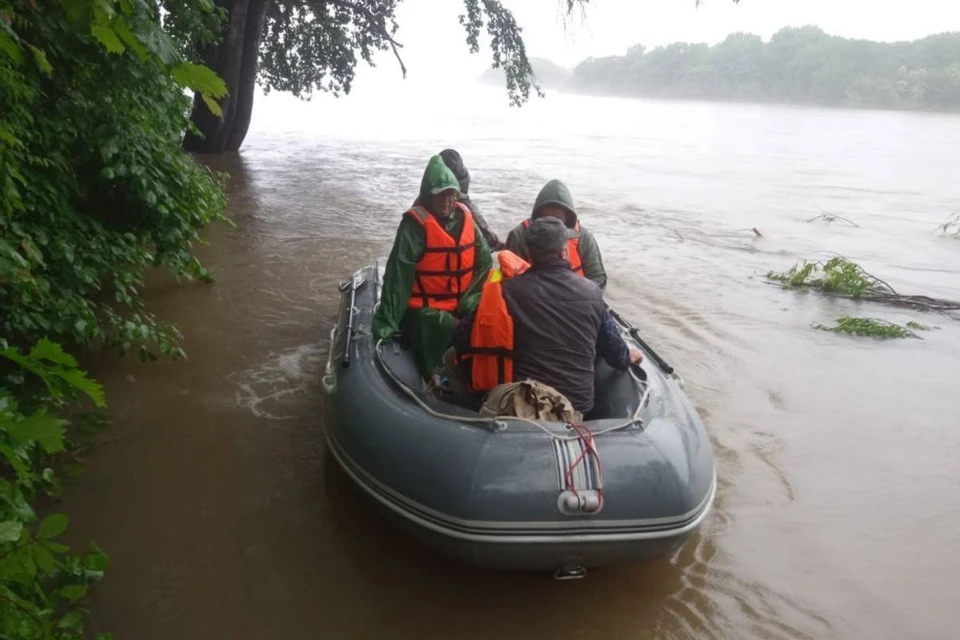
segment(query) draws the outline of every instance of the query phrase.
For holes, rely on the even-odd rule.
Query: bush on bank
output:
[[[190,252],[201,228],[222,218],[225,198],[216,176],[184,154],[180,146],[191,104],[183,90],[202,91],[213,108],[226,91],[221,80],[206,67],[183,62],[174,43],[164,34],[152,3],[142,0],[0,0],[0,638],[84,638],[82,603],[89,587],[102,577],[107,559],[97,547],[76,555],[56,540],[67,527],[68,517],[54,512],[41,519],[36,514],[59,490],[59,475],[73,447],[104,406],[103,390],[81,370],[68,351],[96,344],[151,360],[158,354],[180,357],[179,333],[147,310],[140,296],[146,269],[162,265],[177,277],[209,279],[209,274]]]

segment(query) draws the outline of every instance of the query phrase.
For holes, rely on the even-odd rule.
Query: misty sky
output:
[[[571,67],[586,57],[621,54],[630,46],[641,43],[651,47],[677,41],[716,43],[735,31],[753,32],[767,39],[781,27],[817,24],[830,34],[879,40],[909,40],[944,31],[960,31],[960,0],[742,0],[738,6],[730,0],[707,0],[697,9],[694,0],[592,0],[582,18],[577,14],[565,24],[560,0],[504,0],[522,26],[530,55],[544,57]],[[413,82],[444,76],[476,76],[491,63],[487,51],[470,57],[457,18],[463,6],[459,0],[405,0],[399,11],[400,30],[396,38],[405,45],[402,51]],[[378,56],[378,70],[359,70],[357,88],[368,82],[397,80],[399,73],[390,53]]]

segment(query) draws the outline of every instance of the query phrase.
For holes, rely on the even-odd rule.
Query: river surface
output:
[[[236,226],[209,229],[200,255],[217,277],[216,285],[176,284],[152,275],[147,299],[152,310],[182,327],[189,361],[145,364],[101,356],[93,370],[105,383],[115,420],[64,499],[75,543],[95,539],[112,556],[109,574],[90,602],[95,625],[121,639],[374,638],[956,638],[960,633],[960,322],[946,317],[783,291],[763,281],[768,269],[786,270],[799,257],[849,256],[903,292],[960,299],[960,240],[939,237],[934,229],[960,206],[960,118],[937,115],[555,96],[509,111],[498,88],[471,88],[472,101],[445,114],[428,113],[429,99],[402,89],[302,103],[274,94],[259,102],[252,131],[240,155],[210,161],[231,174],[229,214]],[[337,298],[336,284],[355,269],[388,253],[399,217],[415,196],[426,157],[448,145],[460,149],[473,175],[472,197],[501,236],[528,213],[539,186],[555,176],[569,183],[585,225],[596,233],[610,279],[608,298],[682,374],[713,439],[720,484],[716,506],[700,532],[675,556],[650,565],[592,571],[586,580],[558,583],[542,576],[477,572],[436,556],[390,528],[363,502],[325,449],[320,375]],[[886,341],[841,336],[812,329],[849,313],[937,327],[917,339]],[[860,225],[809,220],[823,211],[841,215]]]

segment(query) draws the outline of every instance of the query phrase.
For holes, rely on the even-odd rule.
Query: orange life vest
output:
[[[476,238],[473,217],[466,205],[456,204],[464,219],[459,239],[453,238],[427,210],[417,205],[405,213],[424,227],[426,238],[424,253],[415,266],[416,277],[407,308],[415,309],[427,307],[450,312],[455,312],[461,297],[471,284],[474,274]]]
[[[469,352],[463,355],[471,360],[471,386],[474,391],[484,391],[489,390],[500,384],[513,382],[514,325],[503,296],[502,283],[503,279],[522,274],[530,265],[512,252],[506,250],[499,252],[500,269],[491,271],[483,288],[471,331]]]
[[[572,270],[579,275],[584,276],[584,272],[578,248],[579,244],[579,236],[568,240],[569,260]],[[524,228],[529,227],[531,223],[531,219],[527,219],[523,222]],[[574,229],[579,233],[580,231],[579,220],[575,225]]]

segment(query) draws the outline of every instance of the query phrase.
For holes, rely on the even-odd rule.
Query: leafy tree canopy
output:
[[[883,43],[830,36],[817,26],[781,29],[766,44],[757,35],[734,33],[717,45],[677,43],[649,50],[641,45],[629,48],[626,55],[586,60],[576,68],[570,86],[573,90],[609,94],[687,98],[761,100],[829,105],[905,109],[960,110],[960,32],[935,35],[913,42]]]

